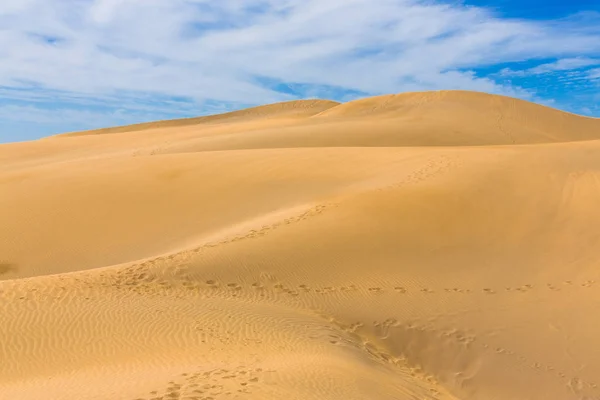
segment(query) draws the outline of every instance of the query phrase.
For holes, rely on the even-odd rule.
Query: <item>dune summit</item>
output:
[[[343,104],[327,101],[297,101],[258,107],[221,115],[65,134],[41,140],[0,145],[0,399],[162,399],[429,399],[478,400],[499,399],[600,400],[600,256],[600,120],[578,116],[512,98],[471,92],[444,91],[381,96]]]

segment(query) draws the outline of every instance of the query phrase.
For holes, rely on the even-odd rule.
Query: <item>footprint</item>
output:
[[[351,333],[355,333],[358,329],[363,327],[365,325],[361,322],[357,322],[352,324],[345,329],[345,331]]]

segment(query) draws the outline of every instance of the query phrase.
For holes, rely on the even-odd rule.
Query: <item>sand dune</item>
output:
[[[600,210],[600,120],[577,116],[515,99],[470,92],[429,92],[377,97],[343,104],[315,101],[272,105],[218,116],[107,129],[0,146],[0,399],[461,399],[600,399],[600,318],[596,312],[600,302]]]
[[[175,127],[181,127],[193,125],[202,125],[219,123],[246,122],[259,119],[279,119],[292,118],[294,119],[313,116],[325,111],[329,108],[339,105],[337,102],[324,100],[297,100],[261,106],[220,114],[201,117],[189,118],[137,124],[128,126],[107,128],[87,131],[66,133],[56,136],[61,137],[102,134],[121,133],[160,128]]]

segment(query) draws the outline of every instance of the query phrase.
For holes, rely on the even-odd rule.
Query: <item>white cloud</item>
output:
[[[561,59],[553,63],[543,64],[533,68],[530,71],[535,74],[540,74],[553,72],[558,71],[564,71],[578,69],[586,67],[600,64],[600,59],[582,58],[568,58],[564,59]]]
[[[600,79],[600,68],[596,68],[588,71],[588,78],[593,80],[598,79]]]
[[[585,27],[600,23],[600,17],[588,15],[584,27],[569,20],[549,22],[502,19],[480,8],[412,0],[13,0],[1,0],[0,5],[0,86],[0,96],[21,96],[23,101],[49,102],[58,101],[74,105],[97,103],[117,108],[142,107],[152,111],[151,99],[157,96],[162,108],[177,111],[177,105],[164,103],[172,96],[188,98],[193,102],[215,101],[236,104],[254,104],[284,100],[305,94],[319,92],[319,87],[336,87],[368,94],[448,88],[477,90],[529,97],[535,94],[496,83],[493,79],[477,76],[468,70],[501,62],[514,62],[535,59],[560,58],[558,62],[533,68],[528,73],[566,70],[588,66],[600,55],[600,31]],[[285,94],[261,83],[265,79],[277,82],[303,84],[304,94]],[[195,104],[182,102],[178,105],[193,111]]]
[[[522,70],[515,70],[507,68],[501,71],[499,75],[506,76],[515,76],[520,77],[536,75],[546,74],[564,71],[570,71],[592,66],[600,65],[600,57],[599,59],[583,57],[576,57],[572,58],[563,58],[551,63],[540,64],[538,66]]]
[[[129,122],[129,118],[125,115],[119,112],[101,112],[85,110],[76,110],[70,109],[52,110],[38,107],[31,105],[8,105],[4,106],[0,106],[0,118],[4,121],[14,121],[16,122],[26,120],[39,124],[50,124],[59,123],[66,120],[70,124],[77,125],[100,124],[100,126],[107,121],[122,123]]]

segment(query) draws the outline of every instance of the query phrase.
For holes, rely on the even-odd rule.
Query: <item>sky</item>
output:
[[[517,97],[574,113],[600,118],[600,0],[193,0],[0,0],[0,142],[31,140],[58,133],[164,119],[188,117],[225,112],[256,105],[305,98],[320,98],[345,101],[374,95],[412,91],[462,89],[480,91]]]

